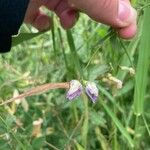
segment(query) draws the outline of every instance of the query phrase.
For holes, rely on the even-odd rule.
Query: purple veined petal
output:
[[[93,82],[87,82],[86,87],[86,89],[85,89],[88,96],[89,96],[93,103],[95,103],[98,97],[98,89],[95,83]]]
[[[81,95],[83,89],[81,83],[77,80],[71,80],[70,83],[70,89],[68,90],[66,98],[70,100],[72,100],[77,97]]]

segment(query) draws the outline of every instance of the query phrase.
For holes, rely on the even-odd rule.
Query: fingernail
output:
[[[119,8],[118,17],[120,21],[125,22],[127,21],[131,14],[131,7],[126,3],[122,1],[120,1],[119,6]]]
[[[68,29],[74,26],[77,21],[79,17],[79,13],[75,10],[73,9],[69,10],[71,9],[64,11],[61,16],[62,19],[60,20],[62,20],[61,23],[64,29]]]
[[[70,10],[69,11],[68,9],[67,14],[71,16],[72,15],[76,14],[76,11],[73,9]]]
[[[71,9],[72,10],[68,10],[67,13],[69,16],[75,16],[76,20],[77,21],[79,17],[79,12],[78,14],[77,10]]]

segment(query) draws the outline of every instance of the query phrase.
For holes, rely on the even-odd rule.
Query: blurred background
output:
[[[80,14],[79,20],[73,29],[66,31],[62,29],[57,19],[53,14],[54,25],[52,29],[43,33],[39,33],[33,28],[29,26],[23,25],[19,35],[13,38],[13,47],[10,53],[0,55],[0,102],[2,103],[7,100],[35,87],[48,83],[67,82],[73,79],[81,80],[94,81],[97,85],[99,89],[99,96],[97,103],[93,104],[89,98],[84,94],[72,101],[66,100],[66,90],[60,89],[50,90],[42,94],[29,97],[25,97],[8,104],[0,105],[0,150],[64,150],[120,150],[137,149],[150,150],[150,87],[149,65],[150,45],[150,32],[149,28],[150,20],[149,16],[150,12],[149,2],[142,0],[132,2],[139,12],[138,25],[138,34],[132,41],[126,41],[119,38],[113,29],[90,20],[86,15]]]

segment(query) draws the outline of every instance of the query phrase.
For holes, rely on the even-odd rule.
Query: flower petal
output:
[[[66,98],[70,100],[72,100],[77,97],[81,95],[83,89],[81,83],[77,80],[71,80],[70,83],[70,89],[68,90]]]
[[[86,85],[86,92],[88,96],[89,96],[93,103],[95,103],[98,97],[98,89],[95,83],[94,82],[90,82],[88,81]]]

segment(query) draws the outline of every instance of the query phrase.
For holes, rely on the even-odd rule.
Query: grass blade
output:
[[[72,57],[70,61],[72,61],[73,65],[74,67],[75,65],[75,73],[77,73],[77,76],[79,72],[79,76],[82,77],[83,76],[83,72],[81,67],[79,57],[76,51],[76,49],[73,37],[71,30],[67,30],[67,36],[68,42],[72,56]]]
[[[17,36],[14,36],[12,39],[12,47],[20,44],[25,41],[32,39],[44,33],[45,32],[39,32],[37,33],[21,33]]]
[[[137,115],[141,115],[143,112],[144,97],[145,97],[146,88],[148,81],[147,82],[148,73],[149,63],[150,51],[149,53],[150,47],[150,34],[149,30],[150,20],[149,16],[150,12],[150,7],[146,7],[144,11],[144,17],[143,28],[140,45],[139,48],[139,55],[137,67],[136,74],[134,97],[134,113]]]
[[[111,118],[119,130],[122,134],[127,140],[132,148],[133,146],[134,148],[134,146],[133,142],[134,144],[133,140],[127,131],[123,126],[121,123],[114,114],[104,102],[102,102],[102,105],[107,113]]]

